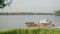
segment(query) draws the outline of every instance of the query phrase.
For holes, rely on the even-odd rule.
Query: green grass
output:
[[[20,29],[16,29],[6,30],[1,31],[3,30],[0,30],[0,34],[60,34],[60,30],[56,29],[48,28],[18,28]]]

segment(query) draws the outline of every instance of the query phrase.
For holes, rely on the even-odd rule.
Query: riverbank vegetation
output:
[[[0,29],[0,34],[60,34],[60,30],[56,29],[44,28],[19,28],[21,29],[17,29],[7,30],[3,31],[5,30],[1,31]]]
[[[54,13],[56,16],[60,16],[60,10],[55,10]]]
[[[34,12],[0,12],[0,15],[53,15],[53,13],[46,13]]]
[[[55,11],[51,13],[47,13],[46,11],[46,13],[42,12],[43,13],[37,12],[0,12],[0,15],[53,15],[60,16],[60,10],[55,10]]]

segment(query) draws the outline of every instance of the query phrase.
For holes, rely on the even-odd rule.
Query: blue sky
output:
[[[9,8],[8,6],[3,9],[0,9],[1,12],[53,12],[55,10],[59,10],[60,8],[60,0],[13,0],[12,4],[11,4]]]

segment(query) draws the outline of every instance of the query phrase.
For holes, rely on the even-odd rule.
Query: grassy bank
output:
[[[2,30],[4,31],[0,30],[0,34],[60,34],[60,30],[56,29],[44,28],[19,28],[21,29],[17,29],[7,30]]]

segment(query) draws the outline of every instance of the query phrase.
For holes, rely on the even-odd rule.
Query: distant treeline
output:
[[[53,13],[45,13],[33,12],[0,12],[0,15],[53,15]]]
[[[53,15],[60,16],[60,10],[55,10],[55,11],[51,13],[46,13],[48,12],[44,13],[43,11],[43,13],[37,12],[0,12],[0,15]]]

